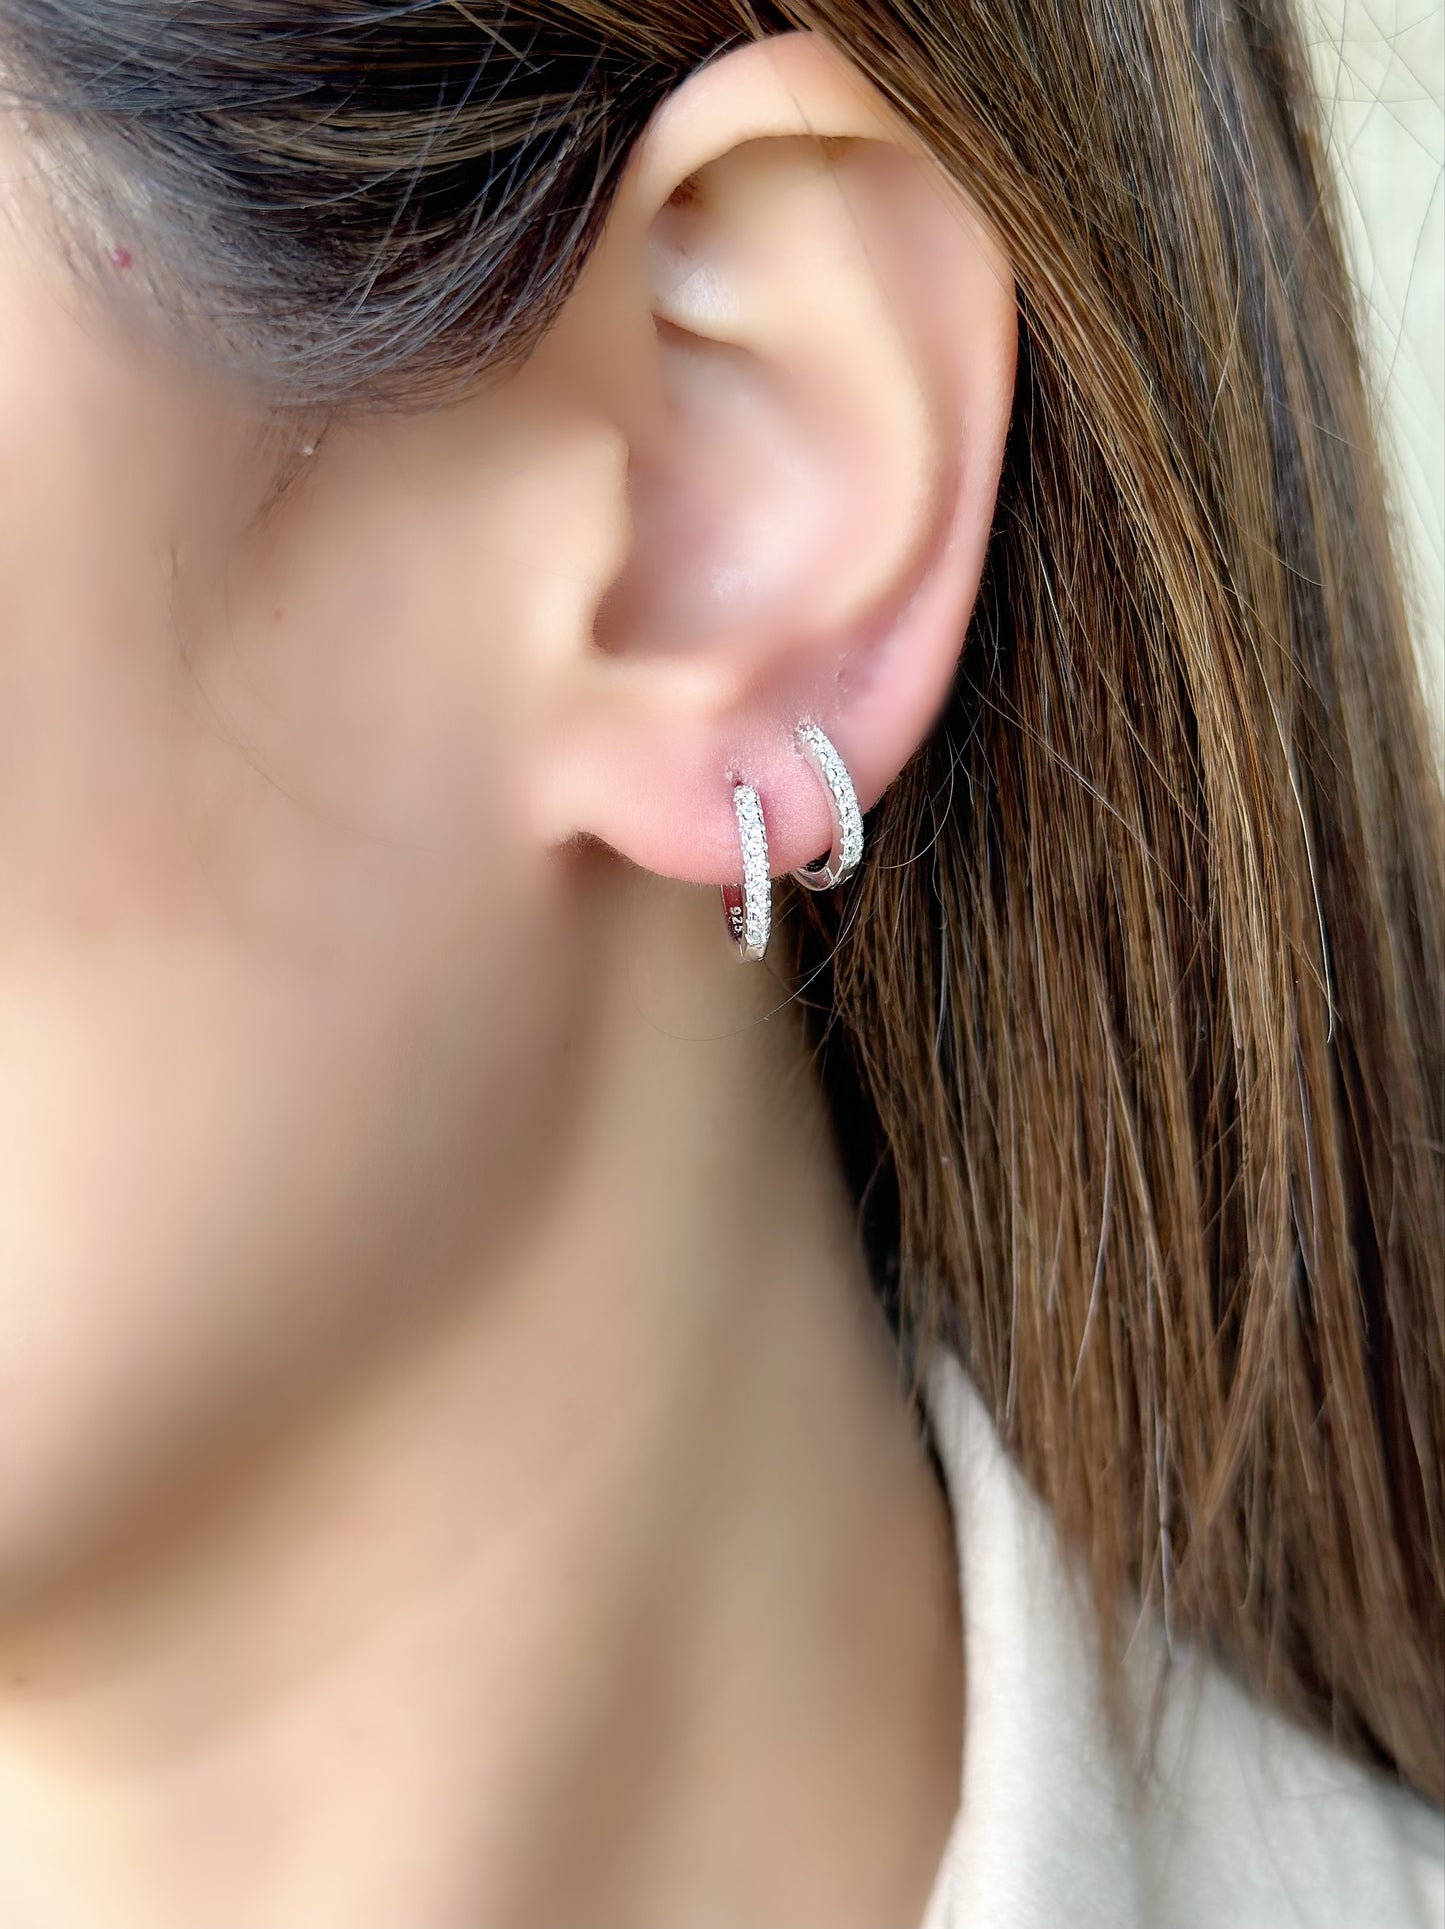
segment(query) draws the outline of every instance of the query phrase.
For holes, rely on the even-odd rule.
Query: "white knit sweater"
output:
[[[931,1363],[926,1412],[946,1478],[955,1523],[965,1638],[965,1713],[961,1803],[921,1929],[1329,1929],[1445,1929],[1445,1817],[1341,1757],[1248,1697],[1221,1668],[1197,1655],[1176,1656],[1157,1703],[1163,1631],[1146,1626],[1132,1641],[1126,1672],[1141,1737],[1159,1717],[1149,1768],[1105,1717],[1098,1664],[1046,1512],[1005,1456],[992,1423],[955,1357],[942,1353]]]

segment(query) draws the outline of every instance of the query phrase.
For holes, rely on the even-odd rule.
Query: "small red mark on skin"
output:
[[[131,251],[123,246],[117,245],[111,248],[109,252],[109,258],[113,266],[119,271],[129,270],[133,264],[133,257]]]
[[[279,606],[273,609],[272,616],[272,621],[278,623],[282,621],[283,617],[283,609]]]

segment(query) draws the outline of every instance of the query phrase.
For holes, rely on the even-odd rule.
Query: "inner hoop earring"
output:
[[[762,961],[768,944],[771,922],[771,872],[766,831],[759,794],[753,786],[740,782],[734,786],[733,801],[740,839],[743,874],[742,884],[724,884],[721,888],[725,917],[743,960]]]
[[[823,891],[843,883],[857,868],[862,856],[864,840],[863,820],[854,785],[842,758],[820,726],[807,722],[798,727],[797,742],[815,769],[827,793],[834,835],[829,855],[791,872],[793,879],[810,891]]]

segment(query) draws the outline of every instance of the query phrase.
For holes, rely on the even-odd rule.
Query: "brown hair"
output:
[[[824,32],[870,77],[989,215],[1013,258],[1022,316],[1017,400],[985,580],[946,716],[874,815],[874,858],[837,931],[813,904],[797,935],[828,1083],[881,1286],[911,1346],[950,1337],[1111,1610],[1138,1588],[1174,1633],[1201,1636],[1265,1693],[1438,1798],[1445,1796],[1445,1221],[1442,1017],[1445,817],[1395,572],[1335,212],[1297,37],[1284,0],[564,0],[527,0],[494,11],[455,0],[0,0],[19,87],[46,112],[79,205],[149,236],[220,351],[262,370],[279,393],[337,406],[392,400],[524,354],[565,298],[637,132],[690,69],[741,38],[800,25]]]

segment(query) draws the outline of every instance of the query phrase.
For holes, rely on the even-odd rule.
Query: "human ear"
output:
[[[636,152],[593,258],[558,323],[549,353],[591,385],[625,445],[617,566],[598,594],[593,631],[555,661],[537,771],[538,820],[550,841],[588,832],[652,871],[697,883],[735,879],[739,864],[732,784],[745,780],[760,791],[776,875],[814,859],[831,841],[826,796],[794,742],[799,720],[815,720],[833,737],[867,810],[924,739],[947,696],[981,573],[1012,397],[1016,342],[1015,290],[1006,258],[976,211],[870,86],[816,34],[795,34],[735,49],[692,76],[659,111]]]

